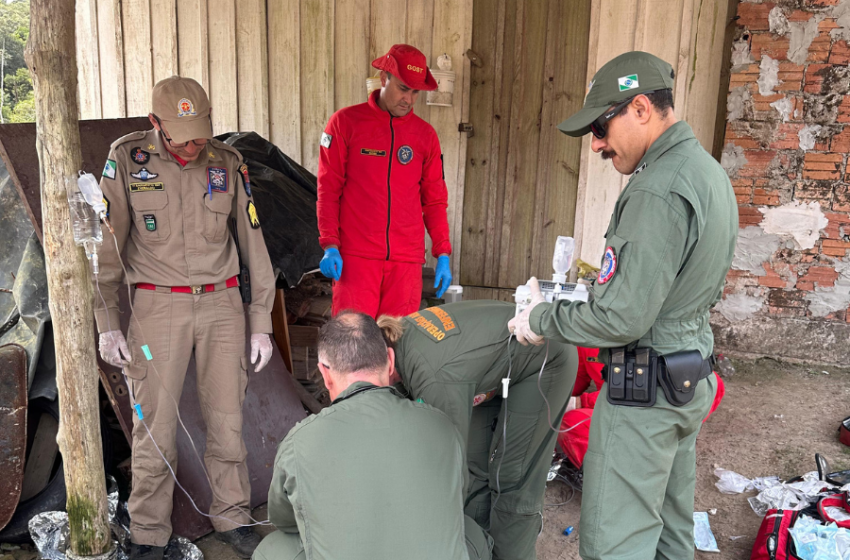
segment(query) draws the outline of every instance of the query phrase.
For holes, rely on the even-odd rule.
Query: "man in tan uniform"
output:
[[[152,95],[151,130],[132,133],[114,142],[100,181],[115,239],[104,227],[96,311],[101,357],[110,364],[124,368],[135,405],[132,468],[132,492],[128,503],[131,520],[131,560],[160,560],[170,536],[174,480],[159,451],[176,471],[177,408],[189,359],[195,353],[199,399],[207,426],[205,462],[214,494],[209,514],[219,538],[232,545],[240,557],[249,558],[260,539],[247,525],[250,489],[242,431],[242,405],[246,391],[248,362],[245,353],[245,318],[239,288],[239,256],[228,225],[234,219],[243,263],[250,271],[251,299],[248,313],[251,336],[251,360],[258,372],[270,360],[274,277],[251,194],[246,166],[237,150],[212,138],[209,100],[203,88],[193,80],[174,76],[155,84]],[[135,285],[134,310],[126,342],[120,329],[117,290],[123,285],[122,253],[128,282]]]

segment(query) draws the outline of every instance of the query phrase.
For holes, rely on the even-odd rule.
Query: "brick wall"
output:
[[[733,269],[729,274],[724,298],[713,317],[718,346],[742,353],[784,355],[788,358],[830,362],[850,358],[850,349],[839,356],[833,348],[818,354],[819,347],[837,339],[849,348],[850,322],[850,175],[850,72],[847,67],[850,60],[850,0],[782,0],[775,2],[742,1],[738,7],[737,27],[733,49],[727,124],[722,162],[730,177],[739,205],[741,235]],[[807,331],[800,348],[787,337],[795,328]],[[806,239],[806,229],[816,232]]]

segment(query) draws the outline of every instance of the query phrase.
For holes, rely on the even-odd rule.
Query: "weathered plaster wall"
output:
[[[743,0],[739,5],[736,36],[733,46],[726,140],[721,162],[730,177],[738,200],[741,227],[735,259],[728,277],[724,300],[714,309],[713,320],[718,347],[734,353],[770,355],[795,360],[836,363],[850,360],[850,255],[850,171],[847,166],[850,143],[850,71],[847,66],[850,61],[850,0],[784,0],[765,2]]]

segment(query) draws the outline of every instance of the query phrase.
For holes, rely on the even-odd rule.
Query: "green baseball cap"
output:
[[[649,53],[638,51],[632,51],[621,55],[611,60],[596,72],[589,86],[583,108],[558,125],[558,129],[569,136],[580,137],[590,132],[590,124],[597,119],[612,106],[638,94],[667,89],[674,89],[674,72],[672,66],[663,60]]]

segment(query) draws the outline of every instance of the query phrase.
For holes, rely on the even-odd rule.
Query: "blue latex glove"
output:
[[[342,258],[337,248],[332,247],[325,250],[324,256],[320,262],[320,269],[324,276],[328,278],[332,278],[337,281],[339,280],[341,275],[343,264]]]
[[[436,295],[440,299],[452,281],[452,275],[450,270],[449,255],[442,255],[438,257],[435,277],[434,288],[441,286]]]

